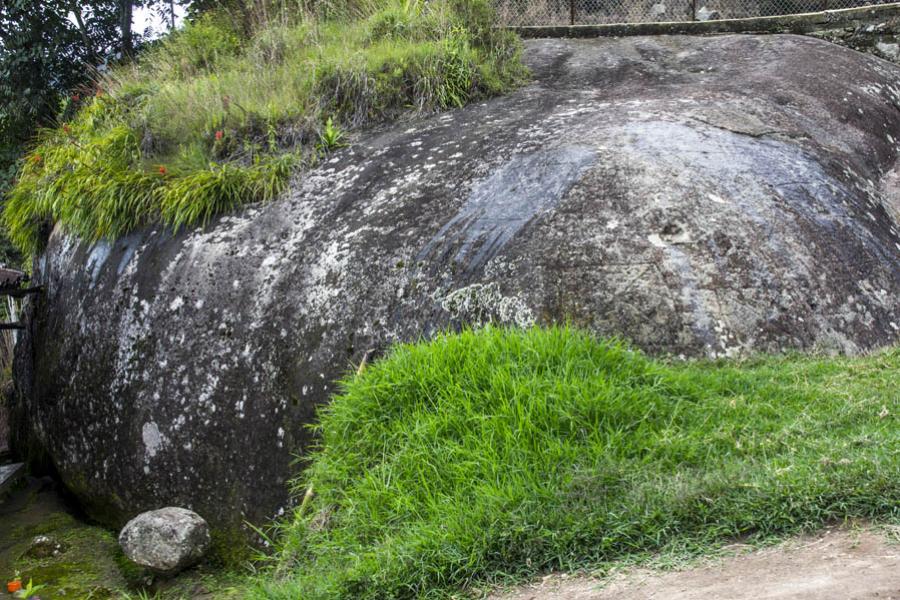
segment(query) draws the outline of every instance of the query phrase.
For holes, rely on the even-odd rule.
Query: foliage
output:
[[[148,222],[159,221],[178,227],[205,223],[214,215],[247,202],[270,199],[284,187],[293,166],[314,164],[321,149],[332,150],[345,144],[348,130],[393,117],[409,109],[434,112],[505,91],[523,79],[518,42],[512,34],[493,29],[487,0],[380,1],[381,5],[337,0],[292,12],[264,3],[274,17],[253,16],[266,22],[247,37],[226,12],[205,13],[142,54],[134,64],[114,69],[98,82],[99,93],[70,108],[59,128],[44,130],[21,168],[3,216],[13,241],[26,252],[38,252],[49,224],[57,222],[89,240],[115,237]],[[403,19],[403,27],[384,28],[393,19]]]
[[[32,579],[29,579],[27,584],[13,595],[17,598],[26,599],[35,597],[38,592],[47,586],[43,584],[37,585],[34,584]]]
[[[94,0],[76,3],[69,0],[50,0],[39,2],[31,0],[7,0],[0,5],[0,149],[7,152],[16,144],[27,140],[36,125],[46,125],[55,114],[61,97],[90,82],[92,70],[104,68],[123,47],[122,15],[125,4],[129,7],[171,3],[158,0],[127,1],[123,0]]]
[[[62,0],[37,3],[29,0],[10,0],[0,4],[0,196],[6,192],[20,166],[20,158],[36,124],[47,121],[54,114],[60,91],[83,82],[85,75],[84,63],[91,53],[82,43],[76,25],[66,18],[68,2]],[[4,251],[0,262],[17,262],[13,253]],[[86,26],[95,25],[91,20]]]
[[[96,70],[105,68],[126,45],[132,49],[135,41],[128,27],[125,37],[122,26],[123,20],[134,6],[174,5],[171,1],[153,0],[94,0],[73,3],[69,0],[50,0],[39,2],[31,0],[7,0],[0,4],[0,197],[5,195],[21,165],[21,157],[31,145],[36,129],[53,124],[62,99],[71,93],[85,93],[85,88],[90,87]],[[0,262],[18,262],[20,258],[3,235],[0,235]]]
[[[347,145],[343,141],[345,137],[344,133],[333,123],[333,120],[330,116],[326,121],[323,131],[320,134],[320,141],[319,148],[325,152],[331,151]]]
[[[226,57],[234,56],[240,48],[241,42],[236,32],[231,29],[228,21],[213,13],[200,17],[181,30],[170,35],[169,39],[158,48],[150,53],[149,61],[153,62],[153,72],[165,77],[170,73],[180,80],[209,73]]]
[[[395,348],[385,359],[343,382],[343,392],[319,413],[321,445],[295,487],[298,497],[312,490],[315,494],[282,529],[276,567],[259,579],[255,597],[320,599],[445,598],[459,588],[527,577],[550,570],[573,571],[670,545],[704,549],[740,536],[762,537],[799,531],[846,518],[900,518],[900,438],[898,434],[900,351],[894,350],[859,359],[800,357],[761,358],[745,363],[706,362],[670,363],[649,359],[615,341],[600,341],[568,329],[513,331],[490,328]]]
[[[0,127],[4,133],[4,141],[20,130],[29,128],[31,123],[54,114],[60,94],[86,81],[86,66],[97,59],[119,34],[101,6],[82,18],[84,29],[80,31],[77,24],[68,18],[72,2],[65,0],[53,0],[38,3],[28,0],[9,0],[0,5],[0,115]]]

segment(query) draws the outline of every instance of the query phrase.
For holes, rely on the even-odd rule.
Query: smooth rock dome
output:
[[[371,350],[375,355],[397,340],[415,340],[448,327],[487,321],[523,326],[565,321],[603,335],[619,335],[649,352],[689,356],[721,356],[800,349],[858,353],[896,342],[900,325],[900,190],[896,162],[900,132],[900,68],[882,60],[813,39],[791,36],[675,37],[528,41],[527,56],[535,81],[513,94],[463,109],[370,131],[311,172],[299,176],[286,198],[218,219],[202,230],[173,233],[153,227],[112,243],[83,244],[57,229],[35,266],[34,279],[46,286],[19,350],[20,419],[28,419],[32,447],[41,447],[93,517],[118,525],[142,510],[170,504],[193,508],[219,529],[268,518],[286,506],[292,459],[307,446],[315,407],[336,390],[335,380]]]

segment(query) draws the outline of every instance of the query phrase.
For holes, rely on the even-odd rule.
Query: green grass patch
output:
[[[520,44],[513,34],[495,29],[487,0],[379,0],[337,10],[331,3],[314,15],[295,7],[246,34],[219,14],[187,25],[144,53],[134,64],[118,68],[100,80],[95,92],[72,96],[62,108],[59,128],[43,131],[9,192],[3,219],[14,243],[28,254],[39,252],[49,226],[57,222],[86,240],[117,237],[150,222],[161,222],[174,228],[204,224],[212,217],[248,202],[269,200],[282,192],[295,168],[313,165],[323,154],[339,146],[345,132],[411,112],[427,112],[455,107],[509,90],[523,80],[525,73],[519,58]]]
[[[600,341],[580,332],[560,328],[519,331],[491,328],[398,347],[359,376],[347,377],[341,393],[320,414],[321,445],[295,489],[300,497],[311,487],[314,494],[279,531],[280,548],[271,571],[258,581],[252,597],[322,599],[444,598],[466,588],[516,580],[551,570],[573,571],[676,546],[708,550],[737,537],[756,539],[802,531],[844,519],[896,520],[900,515],[900,395],[900,351],[895,349],[863,358],[773,357],[741,362],[671,362],[651,359],[617,342]]]

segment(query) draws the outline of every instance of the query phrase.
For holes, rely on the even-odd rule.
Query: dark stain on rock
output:
[[[515,156],[474,187],[468,199],[453,218],[441,228],[416,257],[416,261],[427,261],[433,264],[452,253],[454,262],[461,263],[465,274],[471,274],[493,259],[518,232],[534,219],[554,208],[595,159],[595,153],[589,147],[563,146]]]

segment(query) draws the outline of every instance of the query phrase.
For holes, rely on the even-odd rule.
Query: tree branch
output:
[[[89,55],[90,55],[94,62],[96,62],[98,57],[90,41],[83,19],[81,12],[81,8],[79,7],[77,2],[73,2],[71,10],[74,14],[78,29]]]

